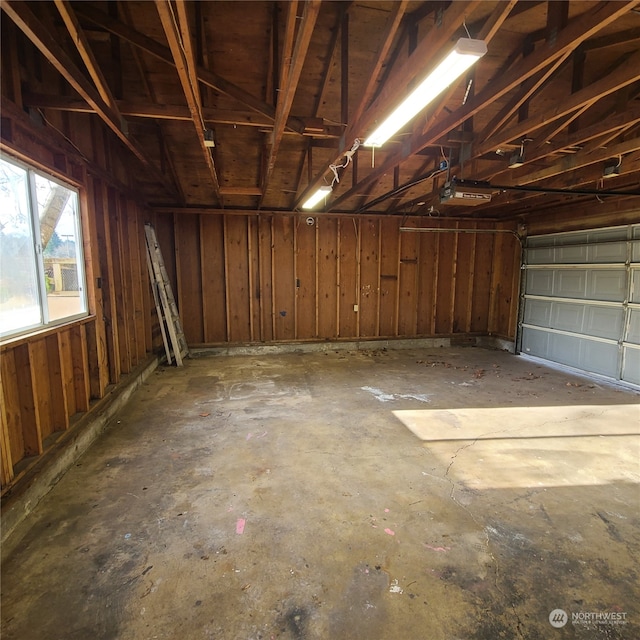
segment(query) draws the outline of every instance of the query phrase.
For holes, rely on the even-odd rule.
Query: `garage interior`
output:
[[[465,640],[640,637],[640,439],[640,1],[335,1],[247,2],[3,0],[1,6],[0,329],[3,638],[314,638],[423,638]],[[409,93],[436,86],[431,73],[452,49],[477,52],[473,64],[447,80],[409,120],[379,142],[378,128]]]

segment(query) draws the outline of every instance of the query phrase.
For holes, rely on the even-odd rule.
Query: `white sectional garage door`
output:
[[[521,353],[532,355],[594,373],[640,385],[640,225],[629,225],[624,227],[529,237],[525,251],[522,312],[519,337]]]

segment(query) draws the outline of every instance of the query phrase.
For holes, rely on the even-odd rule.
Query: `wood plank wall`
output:
[[[192,345],[205,345],[314,340],[489,335],[514,340],[519,280],[520,246],[514,235],[503,233],[416,233],[400,231],[401,218],[317,215],[313,225],[306,224],[306,214],[269,214],[251,215],[207,213],[196,214],[176,212],[156,214],[157,232],[175,288],[187,340]],[[491,230],[495,225],[488,222],[454,222],[431,219],[419,221],[421,226]]]
[[[150,357],[152,351],[162,345],[153,305],[147,272],[143,224],[151,215],[137,204],[133,195],[116,182],[96,163],[78,155],[49,127],[36,128],[26,115],[3,99],[0,148],[7,157],[13,156],[70,183],[79,189],[83,222],[83,236],[90,315],[84,319],[3,342],[0,346],[0,384],[1,392],[0,433],[0,479],[3,492],[15,484],[40,457],[73,426],[79,416],[91,410],[96,400],[103,398],[110,387]],[[99,146],[107,143],[101,138],[94,136]],[[108,155],[102,150],[96,157]],[[91,149],[84,149],[92,157]]]

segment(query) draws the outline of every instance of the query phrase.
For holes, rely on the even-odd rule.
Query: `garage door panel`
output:
[[[526,285],[528,293],[535,295],[552,295],[553,291],[553,271],[549,270],[538,270],[532,269],[527,271],[527,283]]]
[[[582,332],[588,335],[615,340],[618,340],[622,333],[624,322],[624,309],[617,307],[587,306],[585,309],[585,322]]]
[[[580,340],[580,359],[578,368],[610,377],[616,377],[618,372],[618,344],[599,342],[586,338]]]
[[[594,263],[623,263],[626,261],[627,249],[627,242],[617,242],[588,247],[587,258],[587,262]]]
[[[627,287],[626,282],[626,271],[624,268],[619,270],[615,269],[597,270],[591,270],[588,275],[587,282],[587,298],[592,300],[611,301],[616,301],[620,302],[624,301]]]
[[[550,359],[549,350],[549,338],[550,334],[546,332],[528,327],[524,327],[522,334],[522,352],[539,357],[547,359]]]
[[[554,263],[569,264],[573,263],[578,264],[587,262],[587,246],[569,246],[567,247],[560,247],[555,250]]]
[[[525,309],[524,318],[524,322],[527,324],[533,324],[539,326],[548,327],[550,326],[551,318],[552,302],[545,300],[537,300],[533,299],[528,301]]]
[[[553,295],[558,297],[575,298],[584,298],[585,296],[587,277],[587,270],[558,270],[554,279],[554,288]]]
[[[551,326],[552,328],[583,333],[584,305],[558,302],[552,303]]]
[[[630,312],[629,323],[627,328],[627,332],[624,338],[624,341],[640,345],[640,309],[630,309],[629,314]]]
[[[554,257],[554,248],[531,248],[527,250],[527,260],[528,264],[548,264],[553,263]]]
[[[532,237],[527,240],[522,321],[521,332],[521,351],[559,363],[640,385],[640,224],[603,229],[596,229]]]
[[[628,347],[624,349],[623,360],[623,370],[622,379],[629,382],[640,385],[640,349],[636,349]]]
[[[632,269],[630,277],[632,282],[631,289],[630,302],[640,302],[640,269]]]
[[[555,361],[574,367],[579,367],[581,360],[581,339],[574,336],[570,336],[559,334],[550,334],[549,348]]]

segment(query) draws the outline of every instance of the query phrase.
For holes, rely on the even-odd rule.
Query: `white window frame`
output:
[[[81,210],[81,200],[79,190],[71,184],[47,172],[26,163],[6,154],[2,153],[0,157],[3,161],[26,172],[27,176],[27,204],[33,242],[33,249],[32,258],[35,262],[38,288],[37,294],[40,311],[40,322],[21,327],[6,330],[0,325],[0,341],[4,341],[43,329],[47,329],[87,317],[89,313],[86,279],[86,265],[84,257],[84,251],[83,228]],[[47,289],[45,275],[44,248],[41,244],[41,235],[36,188],[36,175],[60,186],[71,192],[75,202],[74,230],[75,234],[75,257],[77,266],[78,288],[82,311],[54,319],[49,318],[49,305],[47,299]]]

